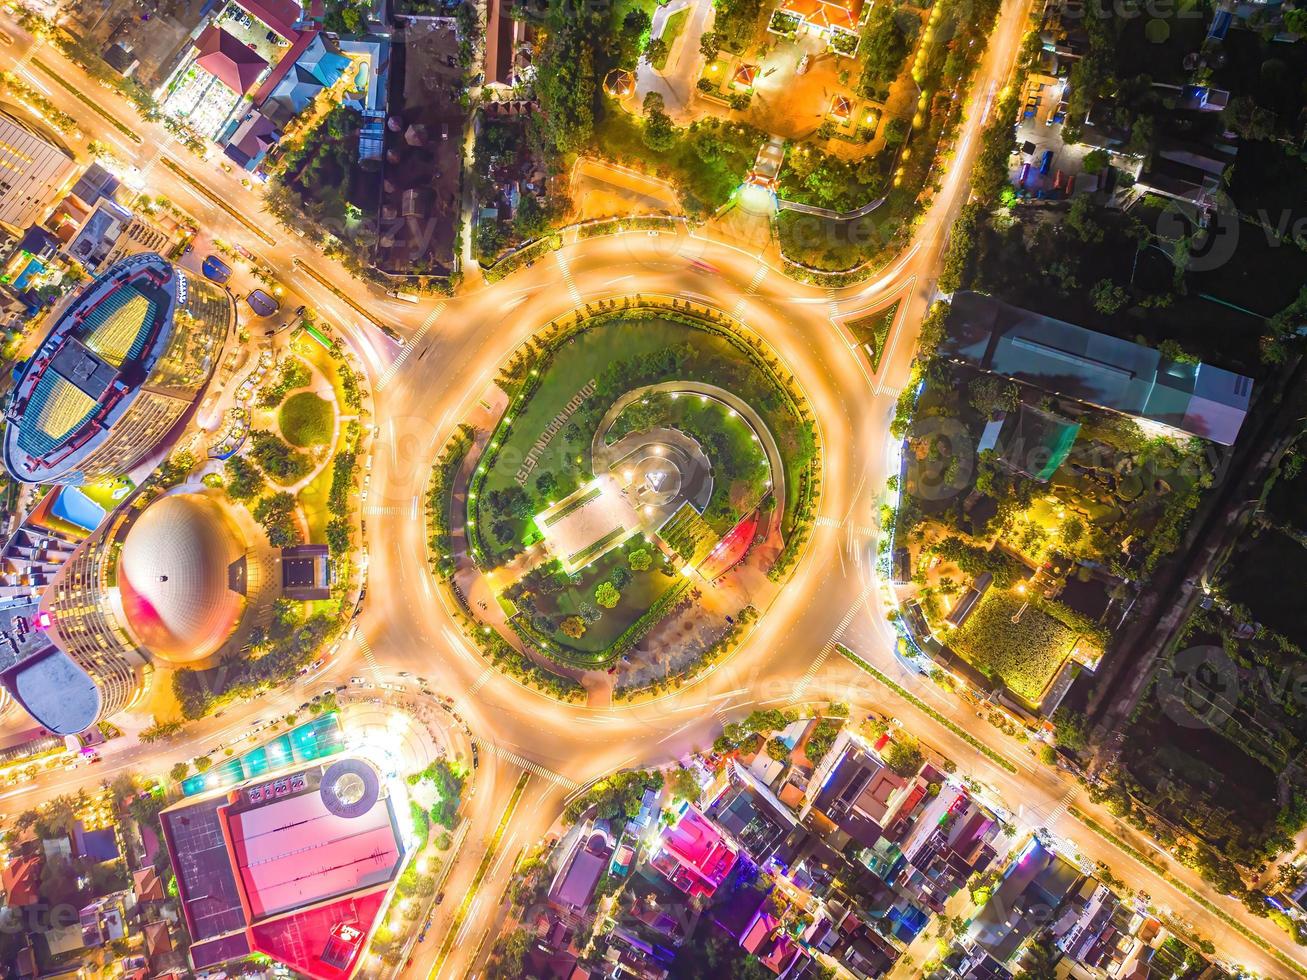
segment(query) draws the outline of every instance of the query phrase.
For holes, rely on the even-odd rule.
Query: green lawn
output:
[[[845,325],[853,335],[857,343],[870,345],[873,372],[878,370],[893,321],[900,303],[896,300],[892,305],[880,311],[846,322]]]
[[[674,13],[667,18],[660,36],[667,44],[667,54],[670,55],[670,51],[677,38],[684,29],[690,14],[690,6]],[[660,71],[666,69],[667,55],[652,61],[652,67]]]
[[[278,422],[285,439],[294,446],[303,447],[326,445],[331,442],[334,425],[333,405],[313,392],[300,392],[287,399],[279,409]]]
[[[561,619],[579,614],[583,605],[599,608],[601,617],[597,623],[589,625],[585,634],[577,640],[557,631],[551,638],[560,645],[584,653],[600,653],[612,645],[657,599],[677,582],[677,578],[669,577],[657,570],[662,560],[657,556],[653,566],[644,572],[631,572],[631,580],[620,588],[621,599],[613,609],[600,609],[594,599],[595,587],[611,577],[617,567],[629,568],[626,556],[631,549],[649,546],[638,536],[627,546],[615,549],[581,572],[580,582],[553,595],[536,597],[540,612]]]
[[[319,344],[302,332],[292,343],[291,347],[301,358],[308,362],[328,379],[332,386],[336,404],[342,413],[349,414],[344,390],[341,384],[337,361]]]
[[[333,466],[327,465],[298,493],[298,501],[304,513],[308,526],[310,543],[326,543],[326,526],[330,518],[327,502],[333,476]]]
[[[947,636],[948,645],[978,669],[988,674],[997,674],[1012,692],[1032,706],[1038,704],[1043,692],[1067,658],[1077,637],[1076,633],[1032,604],[1023,606],[1026,600],[1015,592],[991,588],[963,625]],[[1021,615],[1017,623],[1011,622],[1019,610]]]

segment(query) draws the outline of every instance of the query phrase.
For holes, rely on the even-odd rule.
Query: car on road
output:
[[[207,255],[202,264],[202,271],[205,277],[220,284],[224,284],[229,281],[233,273],[232,267],[214,255]]]
[[[318,697],[321,698],[326,698],[330,696],[335,693],[336,689],[331,687],[324,689]]]
[[[13,37],[6,32],[0,30],[0,44],[7,46],[12,46],[14,42]]]
[[[247,303],[258,317],[267,317],[273,315],[279,310],[280,306],[279,302],[264,290],[255,288],[246,298]]]
[[[442,889],[436,896],[434,902],[435,905],[440,905],[443,901],[445,897],[445,893]]]
[[[350,684],[361,685],[365,683],[365,679],[361,676],[355,675],[350,678]]]
[[[236,252],[249,261],[253,262],[257,261],[257,257],[249,249],[242,245],[233,243],[232,247]]]

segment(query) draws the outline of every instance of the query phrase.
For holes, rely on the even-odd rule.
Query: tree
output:
[[[574,639],[578,639],[582,637],[586,631],[587,627],[584,619],[577,615],[573,615],[564,619],[561,625],[561,629],[564,634]]]
[[[281,492],[264,498],[254,507],[253,516],[263,526],[271,546],[278,548],[298,543],[300,539],[299,529],[293,515],[296,507],[295,499],[289,492]]]
[[[597,7],[586,0],[560,0],[551,6],[549,26],[540,55],[535,85],[542,106],[543,132],[550,145],[560,153],[575,152],[588,144],[593,135],[596,87],[595,62],[595,46],[605,33]]]
[[[994,375],[985,374],[977,377],[971,381],[968,387],[968,399],[973,408],[992,419],[1003,413],[1016,410],[1020,402],[1018,386],[1011,380]]]
[[[629,567],[634,571],[638,572],[647,570],[651,567],[652,561],[652,556],[649,550],[645,548],[638,548],[629,553],[628,558]]]
[[[234,456],[226,461],[224,465],[227,476],[227,493],[233,499],[239,501],[249,501],[260,495],[266,487],[266,482],[261,472],[243,456]]]
[[[664,63],[669,53],[669,46],[667,41],[660,37],[650,39],[644,48],[644,58],[652,65],[657,66]]]
[[[1054,733],[1057,744],[1074,752],[1082,752],[1089,746],[1088,727],[1085,716],[1066,707],[1059,707],[1053,714]]]
[[[1129,301],[1129,297],[1124,289],[1109,279],[1104,278],[1095,283],[1091,290],[1091,298],[1095,309],[1105,315],[1113,315],[1123,308]]]
[[[195,767],[198,773],[203,773],[209,769],[212,764],[211,759],[207,756],[200,756],[194,760]]]
[[[766,747],[767,755],[777,762],[785,762],[789,759],[791,752],[790,747],[778,736],[774,736],[766,741]]]
[[[1098,174],[1107,169],[1110,164],[1110,154],[1102,148],[1097,148],[1086,154],[1082,161],[1082,167],[1085,172],[1092,175]]]
[[[700,37],[699,46],[699,50],[706,60],[711,61],[717,58],[720,48],[720,44],[718,36],[715,32],[705,31]]]
[[[910,777],[916,774],[926,760],[915,738],[901,734],[888,745],[882,756],[887,766],[902,777]]]
[[[181,782],[189,775],[190,767],[188,763],[183,761],[173,765],[169,773],[170,779],[175,782]]]
[[[699,784],[692,771],[682,768],[678,768],[669,775],[668,780],[669,788],[674,798],[687,800],[693,803],[697,801],[701,791]]]
[[[1083,194],[1073,198],[1066,216],[1066,224],[1075,232],[1082,242],[1089,243],[1100,243],[1104,237],[1104,231],[1095,219],[1094,214],[1095,207],[1089,195]]]
[[[617,588],[609,581],[604,581],[597,586],[594,593],[596,602],[601,606],[608,609],[614,608],[621,599],[621,595]]]
[[[1054,965],[1060,957],[1054,945],[1052,934],[1045,930],[1038,934],[1026,948],[1020,960],[1021,968],[1016,975],[1016,980],[1053,980],[1056,976]]]

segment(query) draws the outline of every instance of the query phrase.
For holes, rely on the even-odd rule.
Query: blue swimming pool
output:
[[[51,514],[89,532],[95,530],[103,520],[106,514],[105,509],[76,487],[68,486],[62,489],[51,508]]]

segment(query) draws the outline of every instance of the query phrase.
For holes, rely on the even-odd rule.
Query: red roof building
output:
[[[357,969],[370,935],[385,906],[405,856],[394,805],[376,770],[362,760],[345,758],[310,768],[275,774],[205,797],[188,799],[160,814],[165,839],[176,874],[183,915],[193,940],[189,957],[198,971],[259,951],[316,980],[347,980]]]
[[[821,31],[833,28],[837,28],[856,33],[860,24],[864,5],[863,0],[785,0],[780,9],[798,16],[812,28]]]
[[[679,821],[663,835],[658,849],[651,862],[678,889],[690,896],[710,897],[734,867],[737,855],[725,841],[715,826],[698,810],[688,804],[683,804]]]
[[[246,95],[269,65],[255,50],[214,24],[210,24],[194,42],[198,52],[195,63],[239,95]]]
[[[0,873],[0,887],[4,888],[5,902],[9,907],[17,908],[35,904],[39,899],[39,886],[43,862],[39,855],[14,859]]]

